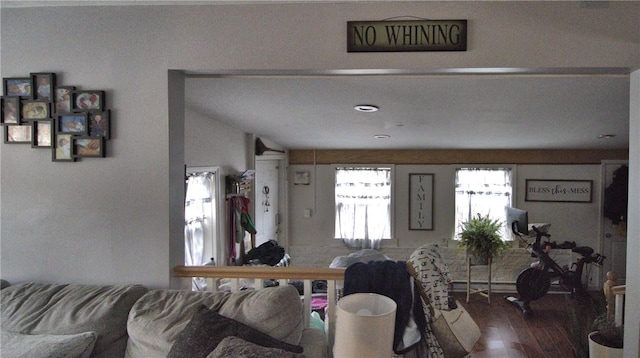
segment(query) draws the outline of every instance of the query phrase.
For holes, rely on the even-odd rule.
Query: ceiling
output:
[[[361,71],[306,73],[285,72],[264,74],[256,73],[215,74],[207,73],[188,73],[186,84],[186,108],[241,130],[272,141],[288,149],[607,149],[629,148],[629,71],[622,69],[596,69],[573,71],[496,69],[476,70],[447,70],[418,73]],[[371,104],[380,108],[375,113],[360,113],[353,109],[359,104]],[[375,139],[378,134],[390,135],[385,139]],[[609,134],[616,135],[612,138],[597,138]]]

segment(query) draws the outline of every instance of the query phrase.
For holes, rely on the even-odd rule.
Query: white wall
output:
[[[600,184],[600,165],[516,165],[515,170],[516,183],[514,206],[529,211],[530,222],[547,222],[552,224],[550,232],[552,240],[559,244],[565,241],[575,241],[579,246],[586,245],[598,250],[600,210],[601,200],[599,192]],[[394,181],[394,208],[395,212],[394,231],[394,241],[383,243],[383,250],[391,256],[409,254],[418,247],[426,243],[437,243],[444,246],[456,246],[447,242],[453,237],[455,228],[454,207],[454,189],[456,165],[396,165]],[[290,184],[290,245],[297,255],[292,258],[296,264],[308,266],[327,266],[337,254],[343,255],[349,252],[340,241],[333,239],[334,233],[334,167],[330,165],[291,165],[288,172],[292,176],[298,171],[309,171],[311,175],[311,184],[307,186]],[[525,202],[525,179],[556,179],[589,180],[593,181],[593,202],[587,203]],[[434,230],[408,230],[408,177],[410,173],[434,173]],[[306,219],[303,214],[305,209],[312,209],[313,215]],[[309,247],[323,248],[323,250],[309,250]],[[408,256],[401,256],[396,259],[408,259]],[[291,177],[289,182],[294,183]]]
[[[182,149],[177,149],[170,132],[184,124],[170,124],[180,111],[169,111],[169,83],[181,82],[177,72],[168,82],[168,70],[212,70],[217,71],[335,69],[420,69],[459,67],[630,67],[638,64],[637,21],[638,3],[610,2],[608,8],[597,11],[581,8],[579,2],[553,3],[426,2],[356,4],[286,4],[191,6],[136,6],[1,8],[1,77],[25,76],[31,72],[57,72],[61,84],[105,90],[113,118],[113,137],[108,143],[108,157],[74,163],[51,162],[49,152],[18,145],[1,145],[1,275],[14,282],[36,280],[115,283],[134,282],[163,287],[169,285],[171,266],[178,257],[181,238],[176,224],[181,210],[178,204]],[[345,52],[345,22],[356,19],[380,19],[407,14],[431,18],[467,18],[470,22],[469,51],[460,53],[407,53],[352,54]],[[606,26],[615,18],[617,26]]]

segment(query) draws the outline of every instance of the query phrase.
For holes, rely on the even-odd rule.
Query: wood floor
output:
[[[488,304],[487,299],[479,295],[472,295],[468,304],[466,302],[466,293],[453,293],[457,300],[462,303],[481,329],[482,335],[471,354],[472,358],[495,357],[528,357],[535,358],[546,357],[559,358],[588,357],[588,351],[586,347],[589,328],[589,323],[594,317],[594,308],[592,299],[574,299],[565,294],[549,294],[529,304],[534,312],[531,316],[525,317],[517,307],[504,299],[505,294],[491,294],[491,304]]]

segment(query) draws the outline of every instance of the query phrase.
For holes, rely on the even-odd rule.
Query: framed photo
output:
[[[22,77],[18,78],[3,78],[3,92],[5,96],[10,97],[32,98],[32,85],[30,77]]]
[[[294,173],[294,185],[309,185],[310,183],[310,172],[308,171],[299,171]]]
[[[96,90],[80,90],[71,92],[72,106],[72,111],[78,111],[95,110],[100,111],[105,109],[104,100],[105,102],[105,92]]]
[[[49,101],[33,100],[26,100],[22,102],[22,117],[21,117],[23,121],[34,120],[38,120],[51,118],[51,104]]]
[[[4,136],[4,143],[32,143],[32,128],[31,124],[23,124],[21,125],[8,125],[4,127],[5,131]]]
[[[52,161],[70,161],[72,162],[76,160],[72,153],[72,141],[73,135],[69,134],[64,134],[56,133],[54,136],[55,140],[53,144],[52,153]]]
[[[33,86],[33,93],[32,98],[36,100],[47,101],[52,101],[53,99],[55,85],[56,81],[54,73],[31,73],[31,82]]]
[[[433,220],[434,174],[425,174],[411,173],[409,176],[409,230],[434,230]]]
[[[87,135],[88,126],[87,119],[87,113],[62,113],[57,115],[55,124],[56,128],[56,133],[64,133],[78,135]]]
[[[527,179],[525,187],[526,192],[524,201],[551,202],[592,203],[593,194],[593,180],[561,180]]]
[[[72,144],[73,156],[77,158],[82,157],[105,157],[105,143],[106,141],[104,137],[73,136],[72,140]]]
[[[0,120],[1,125],[6,125],[21,124],[21,108],[22,106],[20,97],[0,97],[2,113]]]
[[[103,137],[109,140],[110,136],[110,110],[103,111],[97,112],[92,111],[88,113],[89,129],[88,136],[95,137]]]
[[[34,121],[32,124],[32,147],[37,148],[52,148],[53,132],[54,134],[53,127],[52,129],[53,124],[52,120],[44,120]]]
[[[77,88],[74,86],[56,86],[55,89],[55,113],[64,113],[72,111],[72,104],[71,93]]]

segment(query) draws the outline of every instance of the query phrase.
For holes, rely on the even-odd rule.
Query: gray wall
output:
[[[581,2],[408,2],[354,4],[257,4],[201,6],[181,6],[1,8],[1,77],[25,76],[31,72],[57,72],[61,83],[88,89],[105,89],[114,120],[114,134],[108,145],[108,158],[72,163],[51,163],[49,152],[18,145],[0,145],[1,275],[14,282],[29,280],[113,283],[136,282],[159,287],[169,286],[171,267],[182,258],[180,220],[181,174],[185,147],[178,134],[185,130],[181,100],[169,101],[170,95],[181,96],[181,73],[168,74],[168,70],[239,70],[408,69],[498,67],[639,67],[638,19],[639,2],[607,2],[607,8],[595,11],[581,7]],[[351,19],[381,19],[408,14],[428,18],[462,18],[470,20],[469,51],[460,53],[389,53],[358,55],[346,53],[344,25]],[[636,170],[635,183],[638,188],[638,136],[632,136],[631,170]],[[631,246],[636,248],[640,230],[635,224],[629,227]],[[629,297],[639,297],[637,276],[629,286],[637,291]],[[630,268],[638,272],[637,257],[630,257]],[[632,120],[637,134],[638,111],[634,110]],[[637,79],[632,105],[638,106]],[[638,216],[637,203],[632,214]]]

